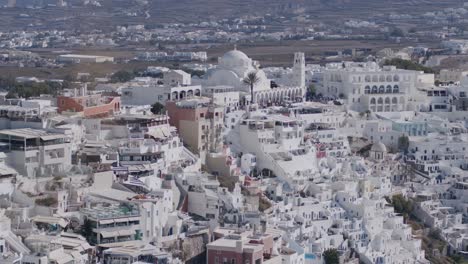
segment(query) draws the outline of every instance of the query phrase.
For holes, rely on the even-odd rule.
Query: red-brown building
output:
[[[101,94],[89,94],[91,95],[75,96],[58,96],[57,99],[58,112],[61,113],[65,111],[72,112],[82,112],[84,117],[103,117],[110,116],[120,111],[120,107],[121,103],[119,96],[105,96]]]
[[[271,257],[274,243],[273,235],[267,233],[259,234],[254,234],[250,231],[244,232],[234,232],[226,235],[212,242],[207,245],[207,264],[222,264],[226,263],[231,264],[259,264]],[[215,237],[219,237],[220,235],[224,235],[215,231]]]

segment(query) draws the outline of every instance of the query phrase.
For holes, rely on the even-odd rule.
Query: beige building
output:
[[[438,76],[438,80],[442,83],[456,83],[461,81],[464,77],[468,76],[468,71],[464,71],[459,69],[445,69],[441,70]]]
[[[115,58],[107,56],[90,55],[70,54],[66,54],[64,55],[60,55],[57,60],[60,62],[67,63],[96,63],[113,62]]]
[[[170,120],[171,125],[176,126],[184,142],[192,152],[199,154],[202,162],[205,163],[206,154],[210,152],[217,152],[221,150],[222,142],[222,133],[224,125],[224,107],[212,104],[208,98],[195,98],[174,102],[167,102],[166,107]]]

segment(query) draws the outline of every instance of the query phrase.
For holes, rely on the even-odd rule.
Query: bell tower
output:
[[[305,56],[303,52],[297,52],[294,54],[293,75],[292,82],[292,86],[303,87],[305,87]]]

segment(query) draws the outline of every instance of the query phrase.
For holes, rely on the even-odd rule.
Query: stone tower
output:
[[[294,55],[293,75],[292,82],[292,86],[303,87],[305,87],[305,57],[304,53],[300,52],[296,52]]]

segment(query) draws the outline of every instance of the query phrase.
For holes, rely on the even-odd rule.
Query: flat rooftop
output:
[[[46,131],[42,130],[33,129],[27,128],[23,128],[25,129],[18,129],[4,130],[0,131],[0,135],[4,135],[22,138],[27,139],[40,138],[43,140],[50,140],[68,137],[66,135],[62,134],[54,133],[50,133]]]
[[[130,216],[138,217],[141,215],[137,206],[132,204],[113,204],[109,206],[105,206],[99,205],[92,208],[81,208],[81,212],[87,216],[93,218],[97,220],[102,219],[109,219],[127,217],[132,217]]]
[[[58,57],[65,58],[77,58],[88,59],[105,58],[113,58],[113,57],[97,55],[90,55],[72,54],[64,54],[66,55],[61,55]]]

